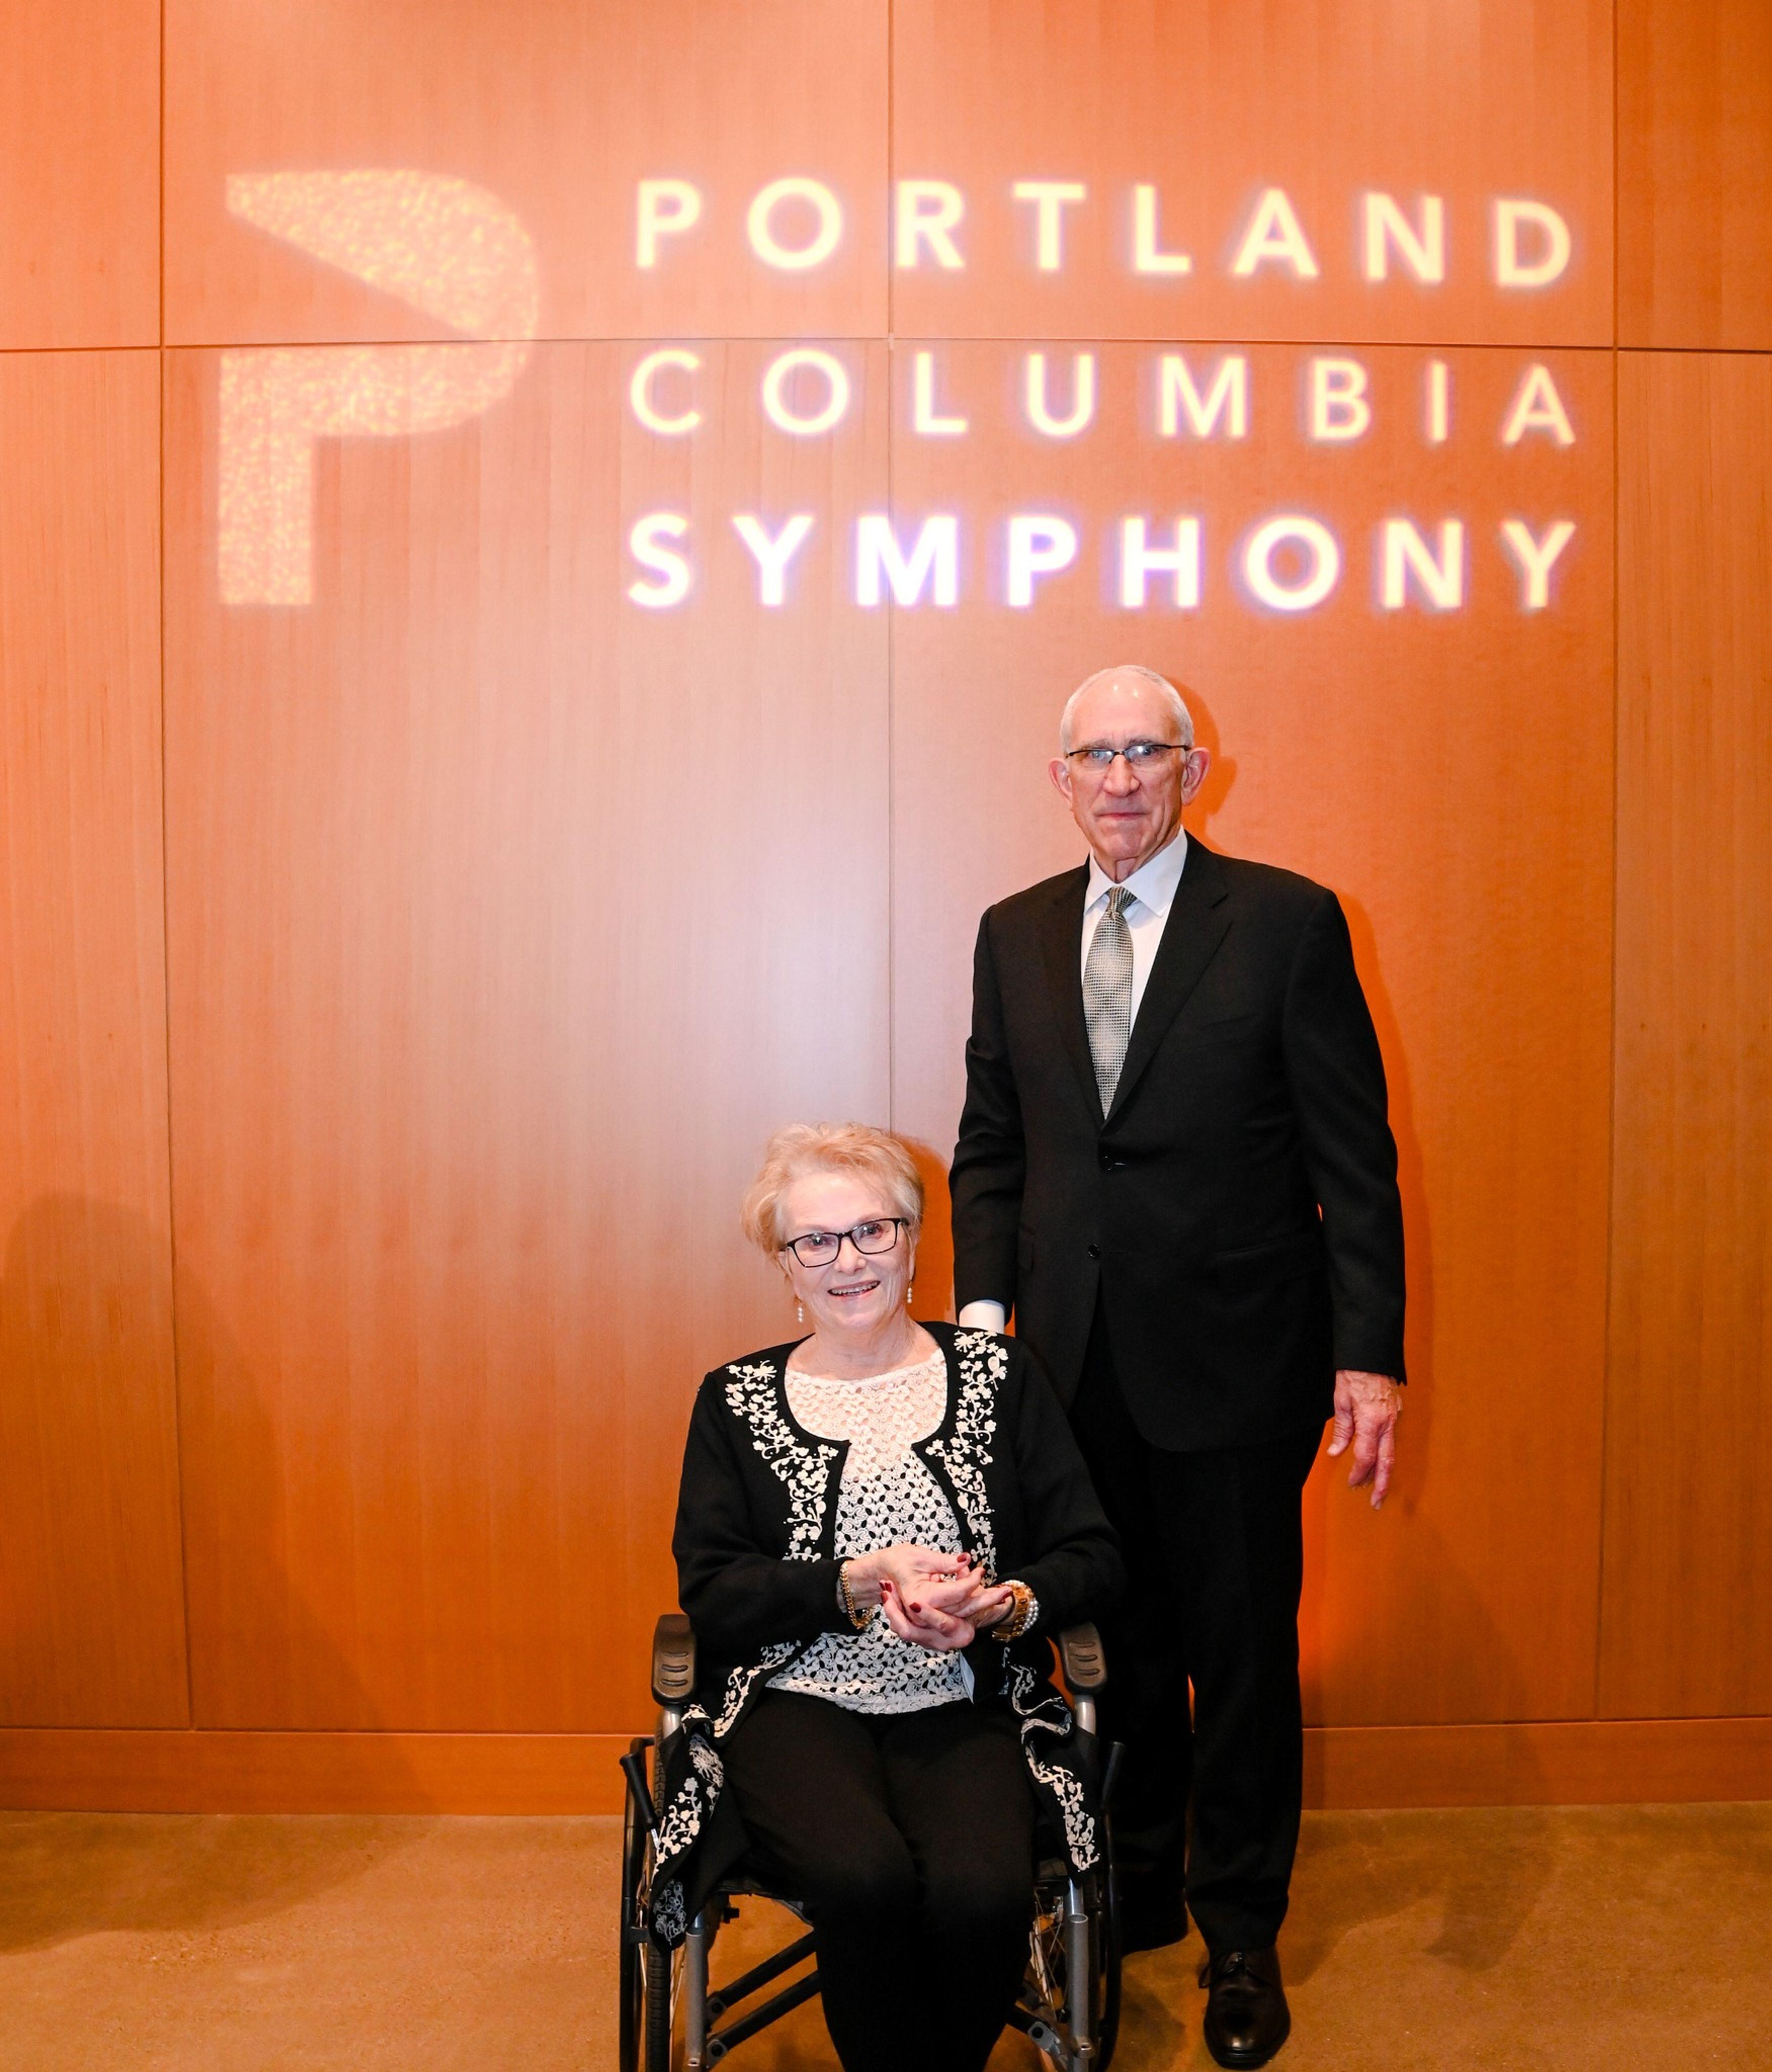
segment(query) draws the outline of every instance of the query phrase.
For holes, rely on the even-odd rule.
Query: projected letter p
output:
[[[1007,538],[1007,601],[1012,607],[1027,608],[1034,602],[1036,577],[1057,573],[1075,560],[1078,541],[1075,528],[1062,518],[1046,514],[1016,514],[1008,520]]]
[[[218,560],[220,598],[227,605],[307,605],[313,599],[313,452],[320,438],[405,435],[447,429],[472,419],[509,393],[527,361],[538,320],[538,273],[532,241],[515,215],[486,191],[451,176],[406,170],[230,175],[226,194],[229,212],[412,306],[480,343],[262,348],[221,354]]]

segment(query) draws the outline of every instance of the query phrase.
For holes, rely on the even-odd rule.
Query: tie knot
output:
[[[1135,897],[1125,886],[1117,886],[1110,890],[1106,912],[1108,919],[1118,918]]]

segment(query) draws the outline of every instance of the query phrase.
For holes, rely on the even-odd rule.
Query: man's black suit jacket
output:
[[[1217,854],[1190,837],[1184,870],[1139,1009],[1111,1110],[1102,1117],[1084,1020],[1079,960],[1087,866],[1042,882],[989,909],[978,935],[966,1100],[951,1174],[957,1301],[1002,1301],[1067,1404],[1075,1395],[1099,1292],[1127,1407],[1148,1441],[1180,1452],[1259,1443],[1326,1418],[1337,1367],[1402,1375],[1404,1294],[1402,1220],[1383,1062],[1339,902],[1326,889],[1292,873]]]

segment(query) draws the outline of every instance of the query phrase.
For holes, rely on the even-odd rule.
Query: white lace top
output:
[[[947,1364],[938,1350],[927,1359],[862,1381],[812,1376],[787,1370],[785,1382],[789,1408],[800,1425],[818,1437],[849,1441],[837,1503],[833,1553],[841,1561],[902,1540],[958,1552],[962,1542],[958,1523],[943,1489],[912,1447],[940,1429],[947,1408]],[[896,1713],[924,1708],[970,1696],[972,1675],[961,1654],[932,1651],[899,1638],[878,1610],[860,1631],[825,1634],[770,1683],[773,1688],[816,1696],[859,1712]]]

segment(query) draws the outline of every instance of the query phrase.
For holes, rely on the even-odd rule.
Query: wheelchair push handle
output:
[[[696,1678],[696,1642],[687,1617],[679,1613],[661,1615],[654,1629],[650,1687],[654,1701],[662,1708],[679,1709],[693,1693]]]
[[[1093,1696],[1104,1688],[1107,1679],[1104,1651],[1098,1630],[1093,1623],[1082,1623],[1066,1628],[1057,1638],[1065,1681],[1074,1694]]]

